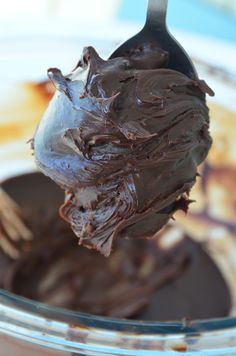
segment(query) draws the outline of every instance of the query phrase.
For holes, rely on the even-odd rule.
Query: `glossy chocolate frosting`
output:
[[[94,48],[90,47],[85,48],[81,59],[73,72],[65,77],[56,67],[49,69],[48,74],[57,90],[36,132],[33,143],[36,162],[42,172],[51,178],[66,191],[65,204],[60,208],[61,215],[70,223],[73,230],[79,238],[79,243],[98,250],[106,256],[110,255],[114,238],[118,235],[122,236],[148,238],[153,237],[178,209],[187,210],[189,202],[188,195],[197,175],[197,166],[205,159],[212,142],[208,130],[209,124],[208,109],[205,103],[205,93],[214,94],[204,82],[188,78],[184,74],[165,68],[168,58],[168,53],[149,44],[144,48],[136,49],[124,58],[116,58],[105,61],[99,57]]]

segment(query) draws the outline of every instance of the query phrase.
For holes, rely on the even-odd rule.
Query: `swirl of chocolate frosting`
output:
[[[111,253],[113,239],[118,235],[132,237],[152,238],[167,222],[178,208],[187,211],[189,201],[188,194],[196,179],[198,165],[205,159],[211,144],[208,110],[205,101],[205,93],[214,94],[204,81],[190,79],[181,73],[165,68],[168,58],[168,53],[150,44],[143,48],[135,49],[125,57],[106,60],[101,59],[93,47],[86,47],[76,68],[68,76],[63,76],[60,70],[53,68],[49,69],[48,74],[57,90],[35,134],[33,145],[36,161],[41,171],[62,187],[66,192],[65,202],[60,211],[61,216],[66,219],[79,239],[79,243],[98,250],[107,257]]]

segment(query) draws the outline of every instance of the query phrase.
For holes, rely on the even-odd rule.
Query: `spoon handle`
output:
[[[148,3],[147,15],[146,18],[145,27],[152,27],[153,30],[165,27],[166,21],[166,16],[167,10],[168,0],[149,0]]]

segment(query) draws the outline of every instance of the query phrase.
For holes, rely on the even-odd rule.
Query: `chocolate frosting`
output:
[[[140,239],[138,241],[121,239],[117,240],[112,258],[106,259],[96,252],[75,248],[75,242],[68,232],[68,236],[63,235],[62,227],[57,223],[59,235],[56,239],[52,235],[40,243],[38,242],[9,269],[5,271],[4,288],[19,295],[51,305],[98,315],[118,317],[134,317],[144,310],[148,305],[152,295],[164,285],[181,275],[190,262],[189,243],[184,235],[180,243],[165,251],[159,248],[155,240],[147,242]]]
[[[151,238],[169,220],[177,209],[187,210],[189,202],[188,195],[197,175],[197,166],[204,160],[211,145],[211,140],[208,130],[209,124],[208,109],[205,103],[205,93],[214,94],[204,81],[190,79],[183,74],[170,69],[163,68],[168,60],[168,53],[150,44],[143,48],[134,51],[127,57],[104,60],[99,57],[94,48],[90,47],[85,48],[81,59],[70,75],[63,76],[59,69],[52,68],[47,72],[57,90],[36,132],[33,143],[36,162],[42,172],[51,178],[66,191],[65,203],[60,210],[61,215],[70,223],[81,244],[98,250],[106,256],[110,255],[114,238],[118,235],[132,237]]]
[[[176,224],[168,225],[159,233],[159,238],[150,240],[134,239],[115,239],[114,244],[115,250],[111,258],[106,259],[95,251],[82,248],[76,248],[76,241],[73,233],[69,226],[58,215],[58,207],[64,195],[57,185],[40,173],[32,173],[8,179],[3,185],[5,191],[19,204],[33,234],[33,241],[22,241],[21,252],[18,260],[12,260],[0,251],[0,287],[19,295],[55,306],[99,315],[115,317],[136,318],[143,320],[180,320],[184,318],[202,319],[228,316],[231,306],[231,300],[228,288],[218,268],[204,250],[205,246],[191,240]]]

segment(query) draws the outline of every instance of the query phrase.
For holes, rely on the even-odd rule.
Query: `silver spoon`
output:
[[[148,6],[146,20],[145,24],[142,30],[137,34],[122,44],[111,54],[110,58],[126,56],[129,54],[129,51],[148,43],[153,44],[166,51],[169,53],[169,60],[166,67],[180,72],[184,74],[193,79],[198,77],[194,66],[191,60],[188,55],[183,48],[177,41],[168,31],[166,24],[166,17],[168,0],[148,0]]]

